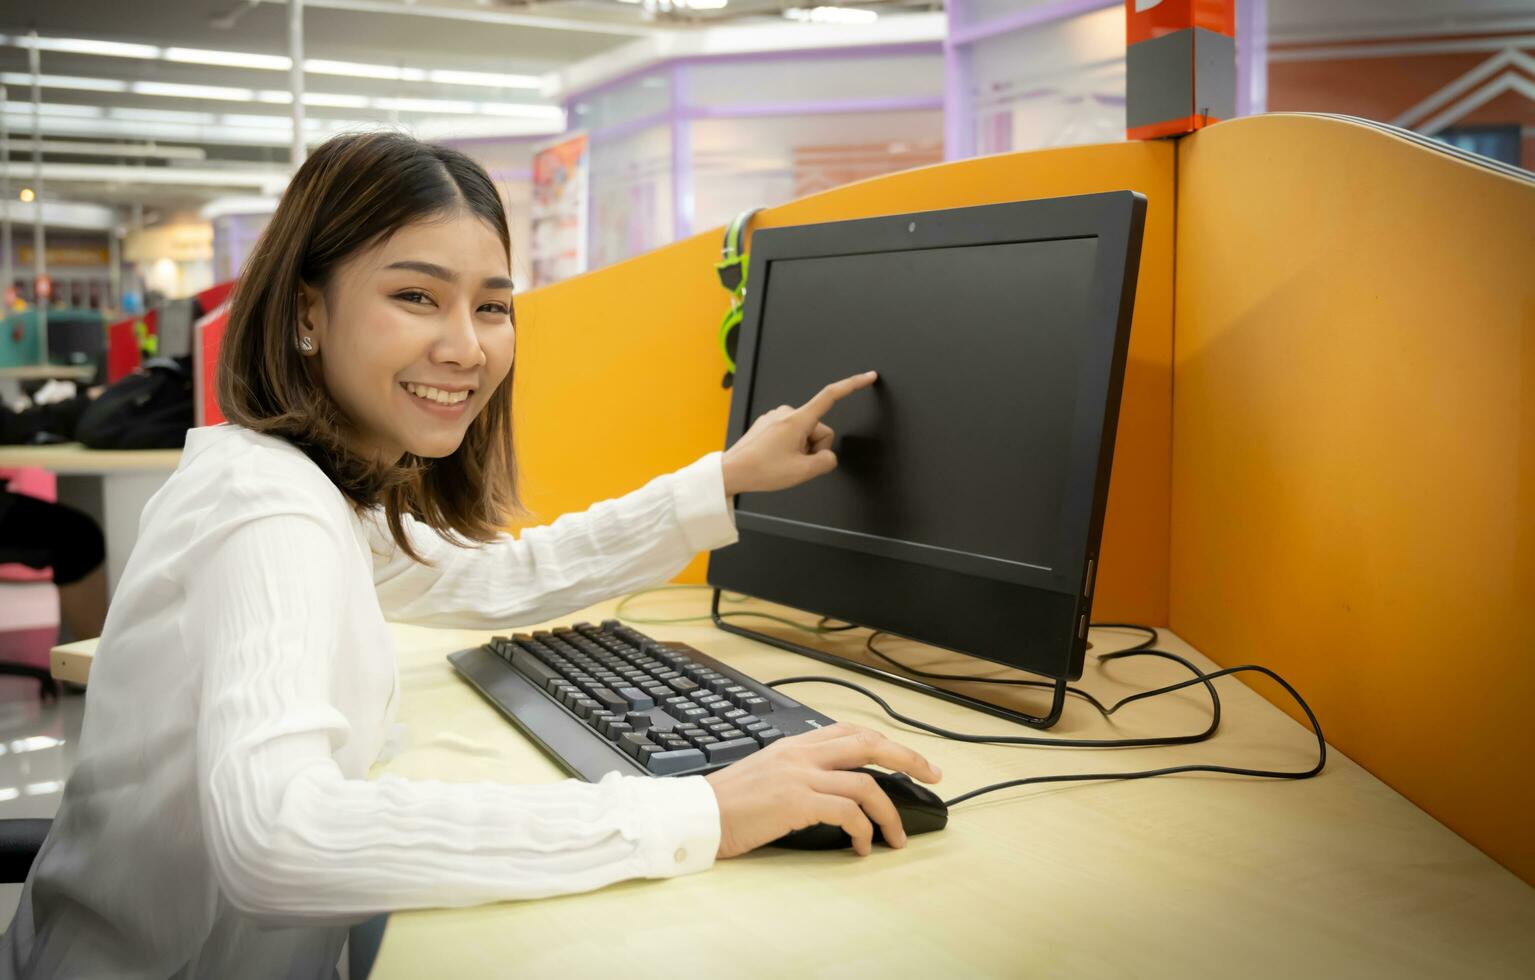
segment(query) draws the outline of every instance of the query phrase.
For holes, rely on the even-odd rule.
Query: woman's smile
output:
[[[463,416],[474,393],[474,388],[462,386],[433,386],[409,381],[401,382],[399,386],[405,397],[419,409],[441,419],[454,420]]]

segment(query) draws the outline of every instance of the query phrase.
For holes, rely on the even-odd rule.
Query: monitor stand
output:
[[[712,591],[711,617],[716,627],[727,632],[757,640],[843,669],[855,671],[905,688],[958,704],[1029,727],[1043,729],[1051,728],[1061,718],[1067,686],[1065,679],[1053,679],[1053,698],[1048,712],[1042,716],[1036,716],[1006,708],[881,669],[820,651],[785,639],[727,623],[720,614],[721,589],[715,587]]]

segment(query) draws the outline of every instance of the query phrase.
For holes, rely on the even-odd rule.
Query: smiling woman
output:
[[[897,847],[905,840],[894,806],[868,775],[836,771],[875,763],[931,781],[939,776],[920,756],[880,736],[841,725],[783,739],[716,773],[656,779],[608,773],[600,782],[529,786],[366,778],[393,735],[399,679],[388,621],[495,631],[552,620],[607,598],[667,581],[700,552],[736,541],[731,495],[791,487],[834,469],[833,431],[820,420],[835,401],[875,382],[872,373],[832,382],[801,409],[773,409],[726,452],[715,451],[632,492],[513,536],[497,529],[517,505],[510,408],[514,336],[505,215],[487,175],[462,155],[397,133],[340,135],[320,147],[297,172],[236,287],[220,361],[219,402],[232,424],[190,430],[179,467],[149,503],[98,644],[74,770],[0,949],[0,977],[331,978],[349,925],[380,912],[558,895],[630,878],[689,874],[818,821],[840,825],[867,855],[876,821]]]
[[[489,541],[508,521],[521,517],[510,412],[515,334],[510,275],[510,240],[502,202],[484,170],[460,152],[383,131],[335,139],[318,148],[298,173],[236,287],[220,361],[217,398],[228,420],[248,429],[283,437],[304,451],[358,507],[381,505],[394,540],[411,557],[418,556],[400,520],[411,513],[433,528],[474,541]]]

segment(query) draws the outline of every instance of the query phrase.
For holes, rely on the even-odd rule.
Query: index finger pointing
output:
[[[802,406],[801,411],[809,414],[812,418],[819,420],[839,400],[855,391],[873,384],[877,379],[877,372],[869,371],[861,374],[848,377],[827,385]]]

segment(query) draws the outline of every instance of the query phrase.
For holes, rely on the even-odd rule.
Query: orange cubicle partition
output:
[[[602,270],[530,292],[518,300],[517,362],[513,410],[525,500],[538,523],[623,493],[724,445],[730,393],[719,384],[725,366],[715,337],[729,301],[712,268],[719,256],[721,231],[716,229]],[[927,167],[855,183],[767,210],[754,221],[755,228],[1124,189],[1138,190],[1149,198],[1143,253],[1095,605],[1098,615],[1161,623],[1166,621],[1171,358],[1174,148],[1167,143],[1128,143],[1003,155]],[[702,582],[706,560],[701,554],[678,581]]]
[[[1220,663],[1267,663],[1296,683],[1318,710],[1330,742],[1526,880],[1534,883],[1535,729],[1526,721],[1535,699],[1535,182],[1491,171],[1366,125],[1337,118],[1276,114],[1221,123],[1175,143],[1128,143],[1002,155],[943,164],[860,182],[763,212],[768,226],[1128,188],[1148,195],[1148,218],[1102,554],[1096,617],[1167,624]],[[720,244],[717,229],[618,265],[530,293],[519,300],[518,375],[514,406],[526,500],[540,522],[621,493],[723,444],[729,400],[715,335],[727,301],[712,272]],[[702,581],[702,556],[679,579]]]
[[[1526,880],[1535,883],[1535,728],[1528,719],[1535,706],[1535,176],[1504,175],[1354,121],[1302,115],[1272,115],[1223,123],[1183,140],[1179,146],[1170,626],[1221,663],[1260,662],[1276,668],[1308,695],[1334,745]],[[1293,712],[1282,693],[1259,681],[1253,685]]]

